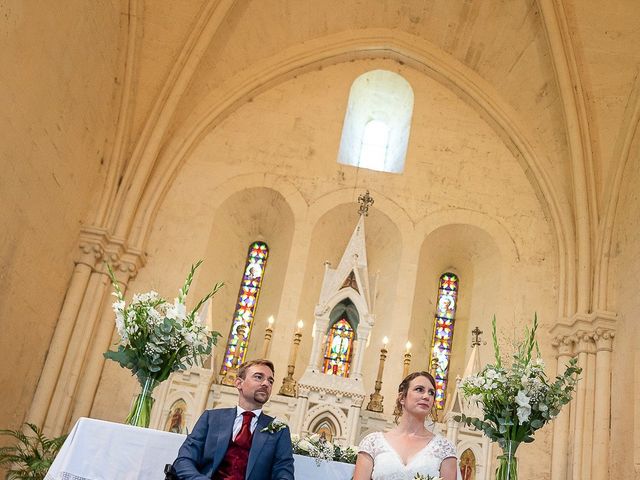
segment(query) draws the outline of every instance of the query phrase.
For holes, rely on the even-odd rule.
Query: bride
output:
[[[415,372],[408,375],[399,385],[395,411],[397,426],[386,433],[376,432],[367,435],[360,444],[353,480],[411,480],[418,478],[440,477],[444,480],[457,480],[457,468],[456,449],[446,438],[428,431],[425,427],[425,421],[433,407],[435,399],[435,381],[428,372]]]

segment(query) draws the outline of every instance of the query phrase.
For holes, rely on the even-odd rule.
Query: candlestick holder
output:
[[[379,366],[378,373],[374,388],[374,392],[370,396],[370,400],[365,410],[381,413],[383,412],[383,397],[380,393],[382,385],[382,375],[387,354],[387,350],[384,346],[381,350]]]
[[[264,341],[263,345],[262,354],[260,358],[267,359],[271,340],[272,339],[273,331],[272,324],[273,326],[273,317],[270,317],[269,319],[267,328],[265,330]]]
[[[293,344],[287,368],[287,375],[283,380],[283,384],[279,392],[280,395],[291,397],[297,397],[297,382],[293,377],[295,370],[295,359],[296,361],[298,347],[301,341],[302,334],[300,330],[302,326],[300,321],[296,332],[294,333]]]
[[[408,375],[411,362],[411,353],[407,351],[404,355],[403,366],[403,372],[402,377],[403,379]]]

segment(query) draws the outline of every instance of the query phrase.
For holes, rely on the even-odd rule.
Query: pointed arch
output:
[[[529,133],[517,112],[504,101],[496,90],[476,73],[444,52],[414,35],[386,29],[368,29],[358,33],[350,32],[326,36],[286,50],[247,69],[223,84],[206,98],[183,125],[169,138],[156,163],[156,170],[145,182],[146,187],[135,200],[138,208],[129,215],[123,215],[122,222],[132,223],[130,243],[137,248],[144,245],[148,231],[162,199],[178,168],[204,135],[248,99],[294,76],[326,64],[333,64],[353,58],[354,53],[367,58],[392,58],[401,61],[441,82],[478,110],[503,140],[521,166],[544,208],[551,217],[559,252],[561,286],[560,315],[573,312],[575,303],[576,269],[575,231],[570,203],[558,192],[545,159],[536,155],[535,151],[539,142],[534,134]]]

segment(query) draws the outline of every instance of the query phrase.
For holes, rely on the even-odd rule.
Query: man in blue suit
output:
[[[291,439],[288,427],[272,423],[274,419],[262,412],[262,406],[269,400],[274,380],[274,364],[268,360],[253,360],[240,365],[235,385],[239,392],[238,407],[208,410],[203,413],[181,447],[174,465],[178,478],[184,480],[294,480],[294,472]]]

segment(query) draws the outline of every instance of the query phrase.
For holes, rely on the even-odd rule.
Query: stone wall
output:
[[[0,385],[4,398],[0,414],[0,427],[14,428],[23,420],[32,398],[65,294],[77,248],[79,229],[87,221],[92,199],[97,201],[109,156],[109,144],[115,124],[116,89],[120,73],[119,63],[120,5],[119,1],[75,2],[4,2],[0,7],[1,68],[0,77],[0,99],[3,106],[0,116],[0,129],[3,139],[0,143],[0,231],[0,279],[2,283],[0,298],[0,315],[2,330],[0,345],[4,361],[0,373]]]

